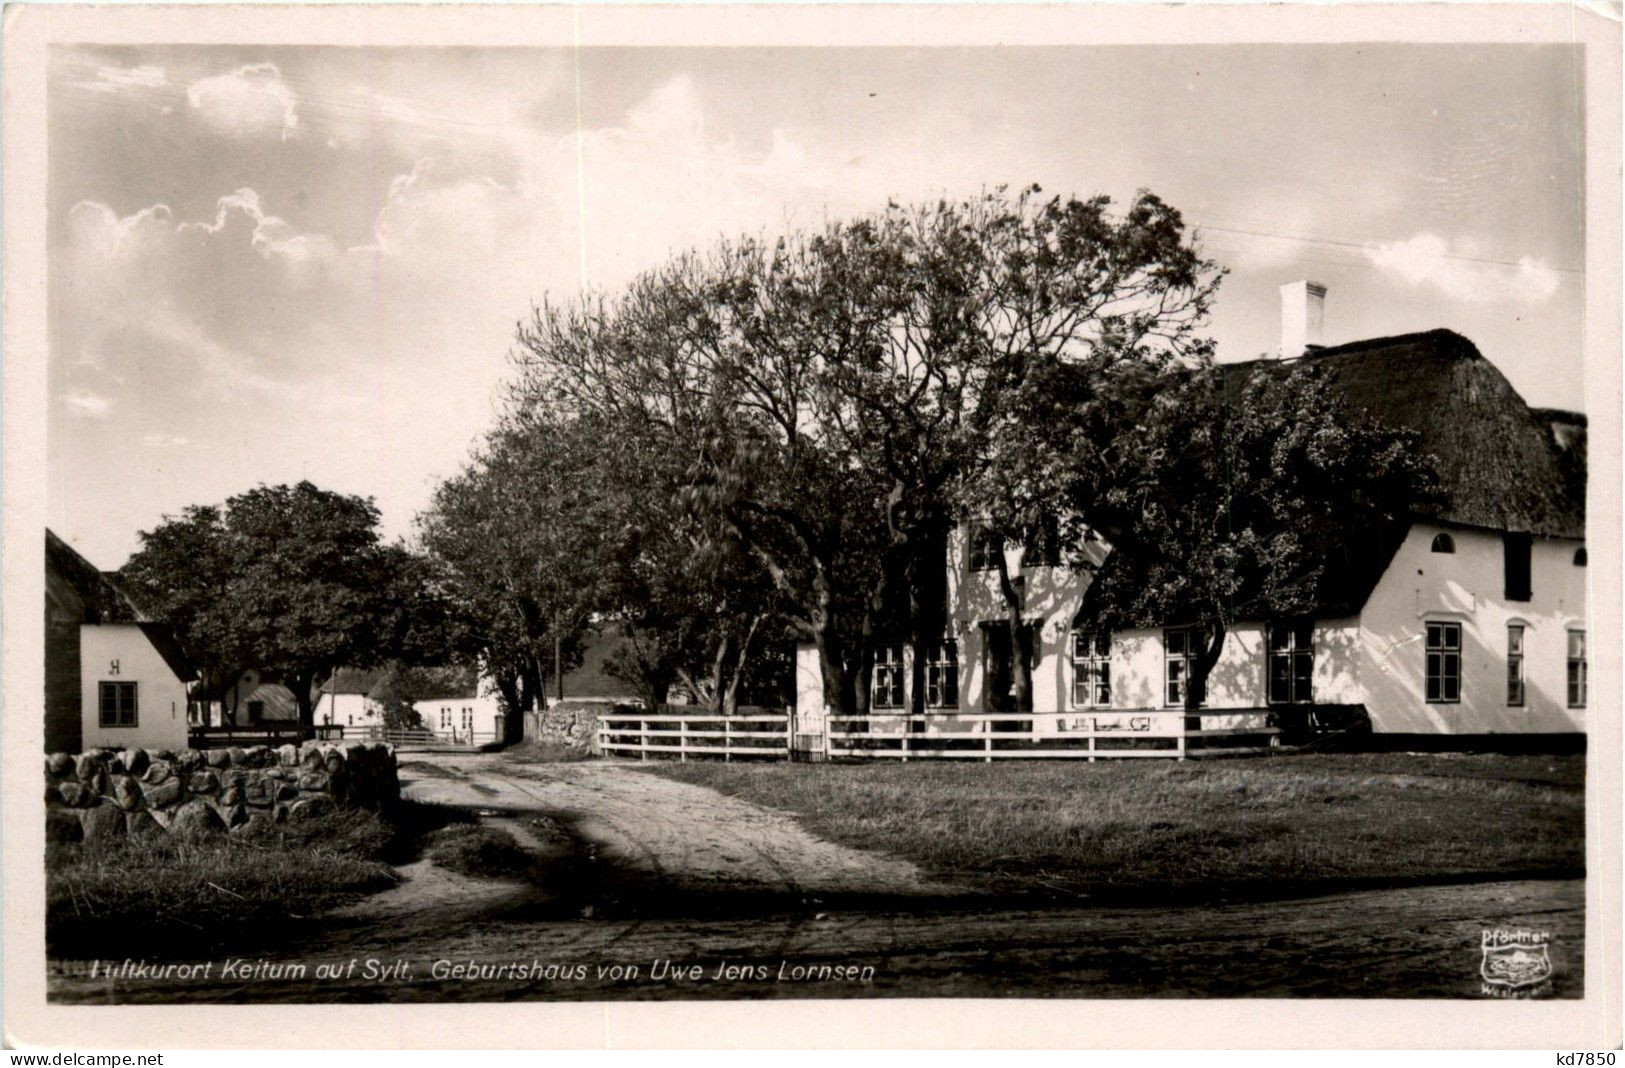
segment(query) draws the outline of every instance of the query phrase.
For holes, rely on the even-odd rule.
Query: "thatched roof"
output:
[[[369,695],[383,674],[381,669],[366,670],[350,668],[340,668],[318,687],[318,693]]]
[[[1259,361],[1230,365],[1231,373],[1244,375],[1310,361],[1322,368],[1353,414],[1363,414],[1380,424],[1418,434],[1421,450],[1435,456],[1443,494],[1440,503],[1422,510],[1423,517],[1461,525],[1562,537],[1583,538],[1585,525],[1584,474],[1582,466],[1578,487],[1565,469],[1565,457],[1578,441],[1581,466],[1586,418],[1578,413],[1530,408],[1502,374],[1469,340],[1446,329],[1363,341],[1319,350],[1295,361]]]
[[[145,613],[117,581],[115,574],[100,571],[62,539],[47,528],[46,533],[46,564],[48,581],[66,588],[78,603],[82,624],[136,624],[165,661],[177,678],[186,681],[196,678],[196,672],[189,658],[179,645],[169,627]]]
[[[1258,360],[1224,366],[1233,387],[1255,374],[1279,373],[1309,361],[1322,370],[1351,415],[1417,434],[1420,450],[1434,457],[1440,492],[1436,499],[1417,508],[1414,517],[1447,524],[1582,539],[1585,527],[1585,415],[1554,409],[1531,409],[1503,376],[1467,339],[1445,329],[1318,349],[1296,360]],[[1406,533],[1401,530],[1350,531],[1338,559],[1327,563],[1316,598],[1316,618],[1336,618],[1360,611]],[[1086,592],[1079,619],[1093,619],[1104,590],[1135,583],[1124,559],[1109,556]],[[1177,625],[1188,620],[1154,618],[1144,610],[1120,623],[1137,626]],[[1238,606],[1238,618],[1256,618],[1263,610],[1257,606]]]

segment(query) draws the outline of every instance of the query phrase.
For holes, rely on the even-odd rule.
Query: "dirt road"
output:
[[[408,882],[275,943],[244,947],[233,968],[216,959],[201,976],[110,976],[86,962],[60,962],[50,984],[54,1000],[75,1003],[321,1001],[404,1001],[931,996],[1110,997],[1183,996],[1482,997],[1480,932],[1490,927],[1549,931],[1553,974],[1537,996],[1578,996],[1583,972],[1583,884],[1578,881],[1529,881],[1371,891],[1205,908],[1007,907],[927,878],[907,862],[850,850],[812,837],[788,816],[614,763],[517,766],[485,755],[403,759],[403,782],[409,797],[473,808],[537,849],[558,848],[529,837],[525,817],[542,812],[572,828],[575,855],[557,858],[574,876],[550,886],[464,878],[423,863],[407,868]]]

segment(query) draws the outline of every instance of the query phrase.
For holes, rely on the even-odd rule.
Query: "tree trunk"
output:
[[[1004,599],[1011,639],[1011,662],[1012,696],[1015,712],[1032,712],[1032,678],[1031,673],[1033,642],[1033,634],[1024,622],[1024,590],[1018,587],[1016,579],[1011,576],[1006,555],[1001,551],[994,553],[1000,589]]]
[[[302,729],[314,731],[314,704],[311,697],[311,689],[316,671],[311,671],[292,673],[290,676],[296,701],[299,725]]]
[[[739,645],[722,701],[722,714],[726,716],[736,715],[738,707],[738,687],[744,675],[752,642],[763,617],[760,613],[754,616],[748,629]]]
[[[1215,613],[1210,625],[1212,632],[1203,650],[1189,662],[1191,668],[1186,682],[1185,709],[1194,714],[1204,702],[1208,678],[1219,660],[1228,629],[1221,613]]]

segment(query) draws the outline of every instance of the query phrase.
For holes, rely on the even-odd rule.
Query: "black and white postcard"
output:
[[[1619,11],[1566,6],[72,7],[17,5],[5,11],[5,758],[7,1041],[26,1046],[262,1046],[293,1030],[308,1044],[493,1045],[1618,1045],[1620,796]]]

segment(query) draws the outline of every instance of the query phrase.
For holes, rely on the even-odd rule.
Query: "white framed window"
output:
[[[1304,704],[1313,702],[1312,686],[1314,647],[1313,620],[1272,623],[1268,628],[1268,704]]]
[[[99,683],[98,695],[99,709],[99,726],[106,728],[132,728],[138,726],[138,691],[136,682],[116,681],[104,681]]]
[[[1578,709],[1586,708],[1588,683],[1588,669],[1586,643],[1586,632],[1582,629],[1570,629],[1567,633],[1567,707]]]
[[[1074,632],[1072,646],[1073,686],[1073,706],[1080,708],[1109,708],[1111,704],[1111,636],[1109,631]]]
[[[1004,553],[1004,540],[1001,534],[985,523],[976,523],[970,528],[969,543],[969,568],[973,571],[989,571],[998,569],[997,555]]]
[[[904,682],[904,663],[901,645],[892,644],[879,646],[875,651],[871,687],[871,709],[892,709],[903,708],[905,699]]]
[[[1524,653],[1525,637],[1525,627],[1521,624],[1509,624],[1507,628],[1507,680],[1506,703],[1509,707],[1522,707],[1525,703]]]
[[[948,637],[941,640],[929,653],[925,670],[926,696],[925,705],[935,708],[958,708],[959,668],[956,638]]]
[[[1169,707],[1183,707],[1193,664],[1206,644],[1206,628],[1197,626],[1164,630],[1165,669],[1165,704]]]
[[[1428,622],[1425,629],[1426,671],[1426,702],[1431,703],[1460,703],[1462,641],[1460,624],[1447,622]]]

